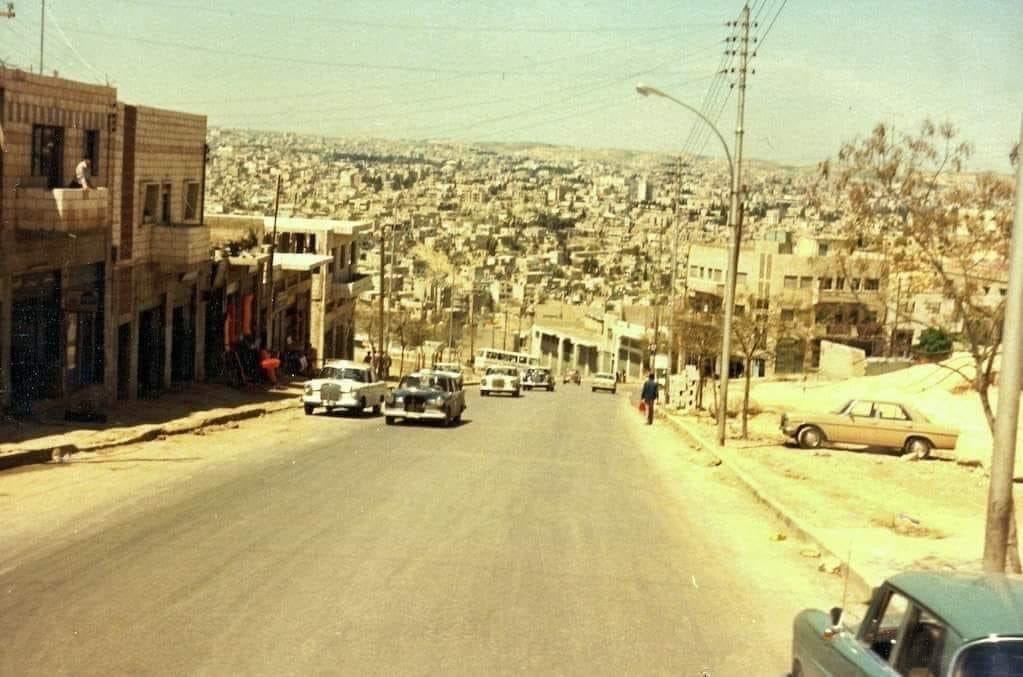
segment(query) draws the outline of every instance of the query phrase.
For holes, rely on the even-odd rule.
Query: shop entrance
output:
[[[61,344],[60,274],[56,271],[18,276],[14,280],[12,312],[11,361],[11,406],[17,411],[29,411],[33,400],[55,398],[60,396],[62,367]]]

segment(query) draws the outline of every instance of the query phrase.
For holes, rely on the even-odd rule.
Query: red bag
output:
[[[641,414],[644,414],[646,411],[646,404],[644,400],[640,400],[638,405],[638,409]]]

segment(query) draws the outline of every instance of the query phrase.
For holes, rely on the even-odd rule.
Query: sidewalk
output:
[[[301,406],[302,381],[294,381],[288,385],[271,388],[253,386],[237,389],[226,386],[201,383],[190,384],[183,389],[167,392],[158,398],[119,403],[104,410],[108,422],[95,424],[63,421],[51,415],[30,421],[5,421],[0,424],[0,470],[35,463],[43,463],[81,451],[93,451],[188,432],[207,426],[258,417],[268,413]]]
[[[772,432],[778,417],[769,413],[751,420],[750,440],[738,440],[738,421],[731,420],[726,448],[716,444],[716,425],[707,415],[693,416],[660,407],[658,420],[674,426],[681,434],[728,469],[796,535],[816,545],[803,554],[820,560],[820,569],[834,574],[842,571],[845,562],[852,581],[869,590],[894,573],[911,569],[978,570],[982,551],[987,480],[984,470],[941,460],[910,462],[896,456],[836,448],[809,451],[783,445],[781,436]]]

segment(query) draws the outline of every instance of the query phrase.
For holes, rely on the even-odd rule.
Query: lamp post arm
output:
[[[648,96],[652,95],[667,99],[695,114],[707,125],[720,141],[728,163],[730,177],[734,176],[734,167],[730,150],[727,143],[715,124],[700,111],[696,108],[654,87],[639,84],[636,88],[637,92],[644,96]]]

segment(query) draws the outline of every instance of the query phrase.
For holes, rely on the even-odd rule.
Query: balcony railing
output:
[[[108,188],[80,189],[54,189],[19,186],[15,192],[15,223],[17,229],[42,232],[79,233],[109,229],[111,224]]]
[[[211,244],[208,226],[197,224],[158,224],[153,226],[153,235],[151,251],[151,261],[161,267],[174,269],[185,268],[202,263],[210,259],[211,253]]]

